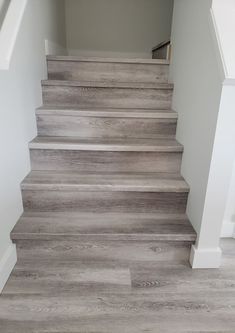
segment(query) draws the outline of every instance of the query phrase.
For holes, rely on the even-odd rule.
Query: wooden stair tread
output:
[[[95,117],[124,118],[143,118],[164,119],[177,119],[178,117],[177,113],[172,110],[137,109],[136,108],[132,109],[114,108],[88,108],[68,107],[66,108],[62,106],[58,106],[42,106],[35,111],[38,116],[43,115],[57,115],[62,116],[60,115],[72,116]]]
[[[99,191],[116,191],[139,192],[188,192],[189,188],[187,184],[179,174],[157,173],[116,173],[98,172],[92,173],[64,171],[32,171],[24,180],[21,185],[23,190],[30,189],[30,190],[37,189],[65,190],[67,189],[72,190]]]
[[[48,55],[47,58],[48,61],[70,61],[75,62],[73,61],[84,62],[90,62],[111,63],[117,63],[138,64],[146,64],[159,65],[157,64],[164,65],[168,65],[170,64],[169,60],[161,59],[154,59],[128,58],[109,58],[89,57],[69,56],[62,56]]]
[[[175,139],[167,137],[162,137],[158,139],[148,139],[126,138],[88,138],[66,137],[47,137],[39,136],[30,142],[29,147],[30,149],[67,150],[80,150],[103,151],[130,151],[153,152],[183,152],[183,146],[176,141]]]
[[[55,240],[59,238],[64,239],[68,238],[77,239],[82,235],[81,239],[85,240],[85,237],[94,237],[101,240],[107,239],[112,240],[141,240],[172,241],[195,241],[196,234],[188,220],[187,216],[183,214],[134,214],[110,213],[104,214],[78,213],[74,214],[66,212],[60,213],[48,212],[46,213],[42,212],[34,213],[24,213],[11,233],[12,240],[25,239]]]
[[[168,90],[173,90],[173,84],[169,83],[165,83],[143,82],[126,82],[104,81],[77,81],[79,80],[74,81],[70,80],[42,80],[42,86],[60,86],[73,87],[94,88],[105,88],[126,89],[147,89]]]

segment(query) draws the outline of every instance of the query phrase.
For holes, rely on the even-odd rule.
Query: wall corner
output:
[[[0,261],[0,293],[1,293],[12,271],[17,261],[16,247],[15,244],[13,244],[11,243],[6,250],[3,256]]]

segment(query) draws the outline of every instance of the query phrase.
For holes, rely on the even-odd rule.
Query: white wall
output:
[[[218,34],[220,38],[221,49],[226,73],[226,77],[235,78],[235,42],[234,38],[235,24],[235,4],[234,0],[213,0],[213,13],[215,17]]]
[[[9,235],[11,230],[22,212],[22,202],[20,188],[20,183],[30,170],[28,142],[36,136],[35,108],[41,105],[41,93],[40,80],[46,77],[45,48],[45,38],[57,44],[65,45],[64,0],[29,0],[24,15],[22,23],[17,39],[9,71],[0,71],[0,90],[1,94],[0,105],[0,149],[1,153],[0,174],[0,272],[0,289],[6,277],[5,273],[11,263],[7,262],[7,258],[13,257],[8,253],[11,246]]]
[[[234,113],[235,105],[235,100],[233,97],[235,94],[235,45],[234,41],[235,21],[234,19],[235,15],[235,4],[234,0],[213,0],[213,3],[211,12],[217,34],[217,41],[220,47],[220,54],[221,55],[225,78],[225,86],[223,95],[223,99],[227,100],[227,104],[231,109],[230,123],[232,121],[232,117]],[[224,237],[235,237],[235,229],[234,225],[235,221],[235,161],[233,164],[233,173],[231,177],[228,193],[226,207],[223,219],[224,219],[221,236]],[[234,140],[230,146],[231,154],[234,150]],[[227,138],[228,129],[226,129],[225,134]],[[233,134],[234,129],[232,128],[230,130]],[[228,88],[231,93],[227,92]],[[230,85],[230,88],[225,87]],[[231,159],[230,163],[232,163]]]
[[[226,206],[224,217],[222,232],[222,237],[235,237],[235,164],[234,162],[233,169],[232,178],[230,184],[228,196]]]
[[[210,24],[210,11],[212,0],[175,0],[173,19],[172,36],[173,49],[172,54],[171,78],[175,86],[173,101],[173,108],[179,113],[179,119],[177,131],[177,139],[185,146],[182,165],[182,174],[190,186],[190,190],[187,213],[194,227],[198,234],[197,245],[193,250],[191,260],[193,267],[213,267],[219,265],[220,253],[218,246],[221,221],[213,226],[215,215],[211,208],[211,198],[208,194],[213,186],[208,187],[214,143],[222,89],[222,81],[216,55]]]
[[[217,123],[214,143],[211,163],[204,209],[200,231],[197,244],[198,248],[205,249],[214,249],[219,248],[220,238],[222,226],[226,209],[228,195],[232,178],[232,174],[234,165],[235,153],[234,142],[235,144],[235,133],[234,129],[235,119],[235,86],[225,85],[224,83],[222,91]]]
[[[233,30],[220,29],[220,23],[212,9],[212,0],[175,0],[172,35],[173,49],[173,62],[171,68],[171,77],[175,85],[173,107],[179,114],[179,121],[177,133],[177,139],[185,146],[185,152],[183,158],[182,173],[191,187],[187,211],[190,219],[198,235],[196,245],[192,247],[190,260],[193,268],[215,268],[220,266],[221,252],[219,245],[223,220],[230,201],[227,202],[229,195],[235,195],[231,185],[235,156],[234,144],[235,140],[234,126],[235,122],[235,80],[229,75],[230,71],[229,58],[226,53],[231,51],[222,45],[223,36],[220,35],[221,31],[230,35],[230,42],[233,38]],[[219,2],[221,6],[226,5],[227,0]],[[233,19],[228,15],[227,20]]]
[[[177,131],[177,138],[184,146],[184,150],[182,168],[182,173],[191,187],[190,192],[187,210],[190,219],[196,231],[200,231],[208,179],[216,126],[221,94],[222,85],[210,30],[209,21],[209,12],[211,4],[211,0],[175,0],[172,33],[172,41],[173,47],[172,54],[171,77],[175,85],[173,100],[173,108],[179,113],[179,119]]]
[[[9,4],[10,2],[10,0],[0,0],[0,29],[6,12]]]
[[[170,38],[173,0],[91,0],[66,0],[66,17],[67,39],[67,45],[70,54],[101,56],[127,56],[151,57],[151,51],[152,47],[161,42]]]

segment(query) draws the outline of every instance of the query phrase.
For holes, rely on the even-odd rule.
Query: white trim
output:
[[[0,70],[7,70],[9,69],[12,56],[17,36],[20,29],[21,24],[24,12],[27,4],[27,0],[11,0],[4,20],[0,32]]]
[[[214,43],[216,53],[216,57],[218,62],[220,72],[222,80],[223,82],[228,76],[228,72],[227,68],[223,51],[219,35],[218,30],[218,29],[214,13],[213,8],[210,9],[209,19],[209,23],[212,36]]]
[[[226,221],[226,219],[223,223],[221,234],[221,238],[231,238],[235,237],[235,224],[230,221]]]
[[[235,86],[235,78],[231,78],[227,77],[229,78],[225,78],[223,82],[223,85],[226,86]]]
[[[190,258],[190,263],[193,269],[202,269],[215,268],[219,268],[221,263],[221,259],[222,253],[221,249],[219,247],[215,248],[207,249],[199,249],[195,246],[193,245],[191,249]]]
[[[45,42],[45,54],[48,55],[67,55],[67,50],[63,47],[57,43],[54,42],[46,39]]]
[[[68,55],[73,56],[85,57],[112,58],[133,58],[148,59],[152,59],[152,54],[151,52],[141,53],[135,52],[137,53],[131,52],[132,53],[124,52],[120,52],[100,51],[83,50],[75,49],[68,49]]]
[[[1,293],[16,263],[17,259],[16,248],[14,244],[10,244],[4,254],[0,261],[0,293]]]

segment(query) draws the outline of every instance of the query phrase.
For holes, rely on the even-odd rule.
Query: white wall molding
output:
[[[15,245],[14,244],[10,244],[4,254],[1,260],[0,261],[0,293],[1,293],[15,265],[17,260],[16,249]]]
[[[228,220],[224,220],[223,223],[221,234],[221,238],[230,238],[234,237],[235,239],[235,223],[232,223],[232,222]]]
[[[24,12],[27,4],[27,0],[11,0],[4,20],[0,32],[0,70],[7,70],[9,69],[12,56],[17,36],[20,29],[21,24]]]
[[[200,249],[193,245],[191,249],[190,259],[190,263],[193,269],[218,268],[220,267],[221,262],[222,252],[220,248],[219,247],[215,248],[210,248]]]
[[[227,77],[228,78],[225,78],[223,82],[223,86],[235,86],[235,78],[231,78]]]

